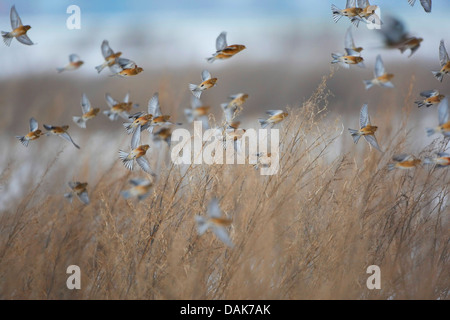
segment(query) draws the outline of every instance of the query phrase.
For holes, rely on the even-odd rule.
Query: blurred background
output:
[[[345,7],[345,0],[285,0],[145,1],[1,0],[0,5],[0,30],[10,31],[9,10],[14,4],[23,22],[32,26],[28,34],[36,46],[26,46],[14,40],[9,48],[1,43],[2,70],[0,76],[1,137],[0,171],[3,178],[0,193],[0,209],[9,208],[14,200],[20,198],[22,186],[37,178],[58,150],[65,149],[59,161],[78,159],[74,164],[60,173],[64,175],[55,187],[64,189],[68,179],[94,178],[99,167],[107,167],[117,161],[118,148],[128,149],[129,139],[122,127],[122,119],[112,123],[102,114],[89,121],[85,130],[78,128],[72,121],[72,116],[81,115],[80,100],[82,93],[86,93],[93,106],[106,110],[105,93],[109,93],[118,101],[129,91],[132,101],[140,104],[143,111],[154,92],[160,92],[161,109],[176,121],[185,122],[183,111],[190,103],[189,83],[201,83],[201,70],[208,69],[218,80],[217,86],[202,94],[202,101],[212,107],[212,112],[219,121],[222,117],[220,106],[230,95],[242,92],[250,95],[240,119],[244,127],[258,127],[257,118],[264,117],[267,109],[297,108],[310,97],[323,77],[335,71],[327,85],[331,94],[328,105],[330,122],[339,119],[344,129],[358,127],[359,111],[363,103],[368,103],[373,123],[382,122],[386,130],[379,129],[379,142],[383,146],[389,121],[393,127],[405,104],[414,108],[408,123],[409,128],[416,128],[409,151],[416,152],[434,139],[425,137],[425,126],[437,125],[437,110],[415,107],[414,102],[423,90],[438,89],[444,94],[449,93],[449,78],[439,84],[430,71],[439,69],[438,46],[442,38],[450,49],[450,40],[448,36],[450,0],[434,0],[432,13],[425,13],[419,2],[412,8],[406,0],[379,0],[370,2],[381,7],[381,16],[392,15],[403,21],[410,34],[424,39],[419,50],[410,59],[407,52],[383,48],[382,38],[376,30],[370,30],[362,23],[352,30],[356,45],[364,47],[365,69],[352,67],[348,70],[330,65],[332,52],[343,52],[345,32],[351,24],[346,17],[334,24],[330,8],[332,3],[341,8]],[[144,71],[141,75],[127,79],[112,76],[107,68],[99,75],[94,68],[103,62],[100,46],[106,38],[114,51],[122,51],[124,57],[134,60]],[[69,124],[72,137],[82,148],[80,152],[58,137],[43,138],[32,142],[28,148],[23,147],[14,136],[28,133],[28,121],[32,116],[37,119],[41,128],[43,123],[57,125]],[[394,89],[375,87],[366,92],[363,80],[372,78],[375,56],[382,55],[387,71],[395,74]],[[227,61],[206,62],[206,58],[214,54],[216,37],[223,31],[227,31],[228,44],[243,44],[248,48]],[[70,30],[65,26],[70,14],[65,11],[72,4],[81,8],[81,30]],[[77,53],[85,63],[79,70],[57,73],[55,68],[65,66],[71,53]],[[355,146],[346,131],[336,147],[336,154]],[[367,147],[360,143],[355,150],[364,151]],[[100,148],[103,152],[92,153]],[[50,190],[55,186],[45,186]]]

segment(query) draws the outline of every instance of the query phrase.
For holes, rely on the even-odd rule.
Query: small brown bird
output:
[[[288,113],[283,111],[284,110],[267,110],[269,111],[265,112],[271,116],[267,119],[260,119],[258,120],[260,124],[263,129],[267,127],[267,126],[271,124],[272,126],[271,125],[272,129],[277,123],[279,123],[285,119],[288,115]]]
[[[436,157],[428,157],[424,159],[424,164],[430,164],[434,165],[438,168],[441,168],[450,166],[450,154],[442,152],[438,152],[437,154],[436,152]]]
[[[95,68],[99,74],[105,67],[110,67],[118,62],[119,57],[121,56],[122,52],[113,53],[115,52],[110,48],[108,40],[104,40],[101,45],[101,49],[103,57],[104,57],[105,61],[104,63],[100,65],[95,67]]]
[[[124,191],[121,192],[122,196],[126,199],[137,197],[139,201],[140,201],[146,198],[150,193],[152,186],[153,188],[153,184],[151,181],[143,179],[132,179],[129,181],[133,186],[131,189]]]
[[[385,69],[383,62],[381,58],[381,55],[377,55],[374,71],[374,78],[370,80],[363,80],[365,85],[366,91],[374,85],[378,85],[389,88],[394,88],[394,86],[390,80],[394,77],[394,75],[386,72]]]
[[[38,139],[40,136],[44,135],[40,129],[38,129],[38,123],[34,118],[30,118],[29,125],[30,123],[30,131],[27,135],[23,136],[16,136],[25,147],[27,147],[30,141]]]
[[[436,79],[437,79],[441,82],[442,82],[444,75],[450,73],[450,61],[448,53],[445,47],[444,40],[441,40],[439,48],[439,56],[441,67],[442,67],[440,71],[432,71],[432,72]]]
[[[230,247],[233,247],[233,244],[225,228],[231,225],[232,220],[225,217],[222,217],[222,213],[217,198],[213,198],[208,205],[207,211],[208,217],[205,217],[197,215],[195,217],[197,224],[197,229],[199,236],[203,235],[209,228],[223,243]]]
[[[224,112],[226,123],[231,123],[236,116],[242,111],[242,106],[248,98],[248,94],[243,93],[239,93],[229,97],[230,101],[226,103],[222,103],[221,106]]]
[[[444,98],[440,103],[438,107],[438,114],[439,126],[438,126],[434,128],[427,128],[426,131],[428,136],[430,136],[436,133],[440,133],[444,135],[446,137],[450,137],[450,127],[449,114],[450,112],[448,102],[448,98]]]
[[[96,116],[100,110],[99,108],[92,108],[90,102],[87,97],[86,94],[83,93],[81,101],[81,105],[82,111],[83,113],[81,117],[75,116],[74,115],[73,120],[79,127],[83,128],[86,128],[86,122]]]
[[[333,64],[338,63],[342,66],[347,69],[352,65],[357,65],[358,67],[365,68],[364,61],[363,57],[360,56],[358,52],[353,50],[354,49],[345,48],[346,54],[338,53],[332,53],[331,55],[333,59],[331,63]]]
[[[232,56],[247,48],[243,45],[236,45],[238,44],[231,45],[227,45],[226,34],[228,33],[224,32],[223,32],[217,37],[216,42],[216,51],[213,55],[212,57],[207,58],[208,63],[213,63],[216,59],[222,60],[231,58]]]
[[[401,154],[393,157],[393,161],[397,162],[392,164],[388,164],[388,170],[390,171],[397,168],[398,169],[411,169],[416,167],[421,164],[422,160],[418,159],[411,155],[405,154]]]
[[[421,92],[420,95],[426,99],[422,100],[419,100],[415,101],[419,108],[423,106],[429,107],[433,105],[438,105],[445,97],[445,95],[441,94],[440,94],[438,90],[434,89],[435,90],[429,90]]]
[[[199,85],[193,84],[189,84],[189,89],[196,98],[200,99],[202,92],[206,90],[215,86],[216,86],[217,78],[212,78],[210,73],[206,70],[203,70],[202,73],[201,77],[202,81]]]
[[[133,104],[130,100],[129,102],[130,97],[129,93],[127,93],[123,101],[124,102],[119,102],[114,99],[107,92],[105,96],[108,105],[110,109],[108,110],[103,111],[103,115],[104,114],[112,121],[113,121],[117,120],[119,116],[126,120],[128,120],[130,116],[129,113],[132,109],[132,108],[136,108],[140,106],[137,104]]]
[[[345,9],[340,9],[336,6],[333,4],[331,5],[332,15],[334,22],[337,23],[340,19],[340,18],[344,16],[349,18],[352,23],[357,27],[359,26],[359,22],[362,21],[361,15],[363,11],[363,8],[358,8],[357,5],[356,0],[347,0]]]
[[[153,141],[157,143],[164,141],[168,144],[169,148],[171,145],[171,141],[172,131],[170,128],[166,127],[163,127],[157,130],[158,131],[153,132]]]
[[[184,110],[184,113],[188,122],[191,123],[194,121],[201,121],[202,123],[202,127],[205,131],[206,130],[210,128],[208,114],[209,116],[210,110],[210,106],[207,106],[202,103],[202,101],[194,96],[191,96],[191,107]]]
[[[130,170],[133,170],[134,160],[138,163],[142,170],[150,174],[155,175],[152,171],[149,163],[145,157],[144,157],[147,151],[150,147],[148,144],[140,145],[140,141],[141,131],[140,124],[136,129],[133,134],[131,142],[131,152],[126,152],[119,149],[119,157],[122,161],[125,167]]]
[[[79,56],[75,54],[71,54],[69,57],[69,64],[64,67],[60,68],[57,68],[58,73],[65,71],[75,70],[81,67],[84,63],[80,58]]]
[[[90,200],[88,196],[87,187],[88,183],[74,182],[69,182],[68,184],[72,191],[68,193],[64,194],[64,197],[68,199],[71,203],[74,195],[75,195],[79,198],[82,203],[86,204],[86,205],[90,203]]]
[[[80,149],[80,147],[73,141],[71,137],[68,133],[67,130],[69,129],[69,125],[61,126],[62,127],[48,125],[44,124],[43,126],[47,131],[46,135],[48,136],[51,134],[58,136],[72,143],[76,148]]]
[[[15,38],[23,44],[28,45],[35,45],[29,38],[27,34],[26,34],[29,29],[31,29],[31,26],[27,25],[24,26],[15,8],[15,5],[12,5],[10,13],[10,19],[12,30],[11,32],[6,32],[2,31],[1,33],[3,38],[4,43],[8,46],[10,46],[12,39]]]
[[[381,148],[379,146],[374,134],[377,130],[378,126],[372,126],[370,122],[370,118],[368,114],[368,105],[364,104],[361,109],[360,114],[360,129],[358,130],[352,129],[348,129],[356,145],[362,135],[370,145],[379,151],[382,152]]]
[[[122,58],[119,58],[116,64],[113,64],[110,68],[110,70],[114,73],[111,76],[127,77],[134,76],[142,72],[143,68],[137,66],[136,63],[130,60]]]
[[[363,50],[363,48],[361,47],[356,47],[353,37],[351,29],[352,29],[352,26],[350,26],[347,30],[345,37],[344,44],[345,49],[349,49],[353,50],[351,52],[361,53]]]

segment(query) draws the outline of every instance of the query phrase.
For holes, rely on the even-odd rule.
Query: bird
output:
[[[57,68],[58,73],[60,73],[64,71],[68,71],[75,70],[81,67],[84,63],[77,54],[71,54],[69,57],[69,63],[64,67]]]
[[[394,77],[394,75],[386,72],[385,69],[383,62],[381,58],[381,55],[377,55],[374,71],[374,78],[370,80],[363,80],[365,85],[366,90],[370,89],[373,85],[378,85],[389,88],[394,88],[394,86],[390,80]]]
[[[74,182],[69,182],[68,184],[72,191],[64,194],[64,197],[68,199],[71,203],[72,202],[73,196],[76,194],[80,201],[86,205],[90,204],[90,200],[88,195],[87,188],[88,183]]]
[[[104,114],[112,121],[113,121],[117,120],[119,116],[126,120],[128,120],[130,115],[129,116],[129,112],[133,109],[131,108],[136,108],[140,106],[137,104],[133,104],[130,100],[129,102],[130,97],[129,93],[127,93],[123,101],[124,102],[119,102],[112,98],[110,94],[106,92],[105,97],[106,101],[110,109],[108,110],[104,110],[103,113]]]
[[[362,135],[370,145],[379,151],[383,152],[378,144],[376,137],[374,135],[378,128],[377,126],[372,126],[370,122],[370,118],[368,114],[368,105],[364,104],[361,109],[360,114],[360,129],[358,130],[352,129],[348,129],[356,145]]]
[[[169,148],[171,145],[171,141],[172,131],[170,128],[166,127],[161,127],[156,131],[152,133],[153,137],[153,141],[158,143],[162,141],[164,141],[168,144]]]
[[[436,157],[426,157],[424,160],[424,164],[427,164],[434,165],[438,168],[441,168],[450,166],[450,154],[442,152],[438,152],[437,154],[436,152]]]
[[[420,0],[420,2],[425,11],[425,12],[430,13],[432,8],[432,0]],[[408,0],[408,3],[413,7],[416,1],[416,0]]]
[[[83,128],[86,128],[86,122],[96,116],[100,110],[99,108],[92,108],[90,102],[87,97],[86,94],[83,93],[81,101],[81,105],[82,111],[83,113],[81,117],[75,116],[74,115],[73,120],[79,127]]]
[[[342,66],[347,69],[352,65],[356,65],[362,68],[365,68],[364,61],[363,57],[360,56],[359,52],[355,51],[354,50],[349,48],[345,48],[346,54],[338,53],[332,53],[331,55],[333,59],[331,63],[333,64],[338,63]]]
[[[356,52],[360,54],[363,49],[362,47],[356,47],[353,37],[351,29],[352,29],[352,26],[350,26],[347,30],[345,35],[344,46],[346,49],[350,49],[353,51],[351,52]]]
[[[440,40],[439,53],[439,57],[441,66],[441,70],[439,71],[432,71],[432,72],[436,79],[437,79],[441,82],[442,82],[444,75],[450,73],[450,61],[448,53],[445,47],[444,40]]]
[[[27,135],[23,136],[16,136],[25,147],[27,147],[30,141],[38,139],[40,136],[44,135],[40,129],[38,129],[38,122],[33,117],[29,119],[30,131]]]
[[[210,106],[204,105],[201,100],[192,95],[191,98],[191,103],[190,108],[185,108],[184,113],[186,118],[189,123],[191,123],[194,121],[201,121],[202,123],[202,128],[206,130],[210,128],[208,114],[209,116],[210,110]]]
[[[67,131],[69,128],[69,126],[68,125],[60,126],[55,126],[43,124],[44,128],[47,130],[46,135],[48,136],[51,134],[58,136],[70,142],[78,149],[80,149],[80,148],[73,140]]]
[[[446,137],[450,137],[450,129],[449,112],[448,99],[447,97],[442,100],[438,106],[438,114],[439,126],[438,126],[434,128],[426,128],[427,135],[430,136],[436,133],[441,133]]]
[[[153,116],[149,122],[149,126],[147,130],[151,133],[152,133],[155,126],[159,126],[172,125],[173,123],[169,121],[169,120],[171,116],[169,115],[163,115],[161,111],[159,100],[159,94],[155,93],[150,100],[148,106],[148,113],[152,115],[154,115]],[[176,123],[177,125],[181,125],[181,123]]]
[[[245,45],[240,45],[236,44],[232,45],[227,45],[227,42],[226,37],[227,33],[224,31],[217,37],[216,42],[216,51],[212,56],[212,57],[207,58],[208,63],[212,63],[216,60],[222,60],[231,58],[233,56],[239,52],[247,48],[246,47]]]
[[[136,197],[140,201],[146,198],[150,193],[151,189],[153,186],[153,182],[148,180],[142,179],[132,179],[128,182],[134,186],[129,189],[130,190],[121,191],[121,195],[126,199],[128,199]]]
[[[209,71],[205,70],[203,70],[201,76],[202,81],[199,85],[193,84],[189,84],[189,89],[194,96],[200,100],[202,92],[206,90],[215,86],[216,86],[217,78],[212,78],[212,77]]]
[[[271,166],[272,160],[272,156],[273,156],[271,152],[259,152],[256,154],[257,160],[257,162],[252,166],[257,170],[260,168],[268,168]]]
[[[248,99],[249,95],[245,93],[240,93],[229,96],[229,102],[223,103],[221,104],[221,108],[223,109],[226,121],[226,123],[231,123],[238,113],[242,112],[242,106],[245,102]]]
[[[401,155],[396,155],[392,158],[395,163],[392,163],[388,164],[388,170],[391,171],[397,168],[398,169],[409,169],[414,168],[419,165],[423,162],[419,159],[418,159],[411,155],[405,154],[399,154]]]
[[[154,174],[150,167],[148,160],[144,157],[146,153],[150,147],[148,144],[140,145],[141,129],[139,124],[134,132],[131,141],[131,152],[126,152],[119,149],[119,157],[122,161],[125,167],[130,170],[133,170],[134,160],[135,160],[144,172],[154,175]]]
[[[441,94],[438,90],[434,89],[435,90],[430,90],[424,91],[420,93],[420,96],[424,97],[427,99],[419,100],[415,101],[419,108],[423,106],[429,107],[433,105],[438,105],[445,97],[445,95]]]
[[[149,129],[154,116],[157,116],[152,113],[160,112],[159,101],[159,96],[156,92],[148,102],[147,112],[138,112],[128,117],[134,120],[131,122],[127,122],[123,123],[124,127],[125,127],[128,134],[133,133],[139,125],[142,130]],[[151,133],[153,129],[147,131]]]
[[[415,37],[410,35],[404,23],[399,19],[389,15],[385,15],[384,20],[383,28],[378,29],[377,31],[383,38],[384,46],[389,49],[399,49],[401,53],[403,53],[410,48],[410,58],[420,47],[420,45],[424,38]]]
[[[379,7],[376,5],[370,5],[369,0],[358,0],[358,7],[362,9],[361,13],[359,15],[365,23],[369,22],[380,25],[382,24],[381,18],[377,15],[376,11]]]
[[[102,64],[95,67],[95,68],[99,74],[105,67],[110,67],[118,62],[119,57],[122,55],[122,52],[116,52],[116,53],[110,48],[108,40],[104,40],[101,45],[101,51],[103,56],[105,60]]]
[[[267,127],[267,126],[271,124],[271,128],[272,128],[283,120],[288,116],[288,113],[282,110],[269,110],[265,112],[271,116],[267,119],[260,119],[258,120],[260,124],[263,129]]]
[[[12,5],[10,13],[10,18],[12,30],[11,32],[7,32],[3,31],[1,32],[5,45],[10,46],[12,39],[15,38],[21,43],[27,45],[34,45],[34,44],[27,35],[27,31],[31,29],[31,25],[23,25],[21,20],[16,10],[15,5]]]
[[[110,76],[118,76],[124,78],[137,75],[143,72],[143,68],[137,66],[135,62],[128,59],[121,58],[117,60],[117,63],[113,64],[110,68],[111,72],[114,73]]]
[[[195,218],[197,225],[197,231],[199,236],[203,235],[207,230],[211,230],[216,236],[220,240],[226,245],[230,247],[234,246],[227,232],[226,227],[231,226],[232,220],[228,218],[222,216],[222,212],[219,206],[218,198],[214,198],[210,200],[207,209],[207,217],[196,215]]]
[[[340,18],[344,16],[349,18],[352,23],[357,27],[359,26],[359,22],[362,20],[361,16],[360,16],[363,11],[363,8],[361,8],[357,7],[357,5],[356,0],[347,0],[345,9],[340,9],[336,6],[333,4],[331,5],[332,15],[334,22],[337,23],[340,19]]]

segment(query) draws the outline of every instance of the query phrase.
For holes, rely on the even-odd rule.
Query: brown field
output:
[[[126,80],[103,76],[98,80],[78,78],[76,73],[56,77],[52,75],[2,82],[0,87],[1,125],[0,187],[4,196],[0,200],[0,298],[5,299],[448,299],[450,284],[449,251],[449,170],[422,166],[412,170],[388,172],[387,165],[394,154],[411,153],[422,158],[444,150],[446,142],[441,136],[425,137],[425,127],[437,125],[437,108],[419,109],[414,105],[420,91],[431,89],[436,85],[430,73],[424,78],[422,68],[395,69],[395,90],[374,87],[366,93],[361,80],[372,76],[372,66],[363,72],[341,69],[330,72],[328,65],[307,75],[286,66],[269,66],[263,71],[254,66],[212,71],[219,76],[218,86],[202,94],[203,102],[211,105],[216,119],[221,120],[219,104],[230,94],[246,91],[250,96],[241,118],[244,127],[258,127],[257,119],[268,109],[288,108],[290,115],[281,125],[281,170],[275,176],[262,176],[250,165],[194,165],[182,170],[170,162],[166,149],[151,151],[147,158],[159,170],[153,193],[141,202],[122,199],[120,191],[128,188],[129,178],[147,176],[142,170],[127,171],[118,159],[117,150],[128,148],[130,138],[122,127],[123,119],[112,123],[102,114],[88,122],[85,130],[76,127],[71,118],[81,113],[79,102],[82,92],[86,93],[94,107],[107,108],[103,95],[107,92],[120,101],[128,90],[132,99],[146,109],[148,99],[158,90],[162,109],[184,123],[183,110],[190,102],[186,83],[199,81],[199,70],[146,70],[142,75]],[[236,247],[228,248],[210,232],[198,237],[194,216],[205,212],[209,199],[219,197],[221,209],[234,221],[228,231]],[[43,137],[24,148],[14,136],[26,134],[31,115],[42,124],[69,124],[72,137],[81,147],[80,151],[58,137]],[[379,126],[377,136],[384,153],[371,149],[363,139],[355,146],[346,128],[358,128],[359,110],[368,101],[372,123]],[[71,205],[63,196],[70,180],[87,181],[91,203],[86,207],[75,198]],[[81,267],[81,290],[68,290],[66,269],[70,264]],[[366,268],[377,264],[381,270],[381,290],[368,290]]]

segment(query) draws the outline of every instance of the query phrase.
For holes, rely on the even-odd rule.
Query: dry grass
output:
[[[162,164],[152,195],[141,202],[127,201],[119,196],[119,191],[128,188],[128,178],[142,176],[142,171],[127,173],[116,157],[117,147],[129,143],[121,129],[117,129],[116,147],[107,152],[111,161],[97,162],[82,158],[76,167],[63,154],[77,151],[65,147],[64,152],[48,155],[45,170],[22,189],[22,200],[0,214],[0,297],[4,299],[448,299],[450,283],[449,252],[449,171],[422,167],[404,172],[388,172],[386,166],[393,154],[404,153],[410,142],[407,122],[414,96],[411,85],[405,89],[405,101],[400,120],[397,113],[375,113],[385,128],[380,133],[384,154],[371,149],[361,140],[356,149],[342,124],[342,119],[329,112],[331,93],[327,88],[328,77],[324,77],[312,96],[301,104],[289,107],[290,115],[283,124],[281,136],[281,171],[274,176],[262,176],[250,165],[197,165],[182,169],[167,162]],[[203,212],[213,195],[219,198],[221,207],[233,221],[230,234],[236,246],[228,249],[209,232],[200,237],[196,234],[195,215]],[[85,206],[75,200],[71,205],[63,199],[61,187],[66,185],[68,176],[89,181],[91,205]],[[68,290],[66,268],[74,263],[82,269],[82,290]],[[381,268],[381,290],[368,290],[366,268],[374,264]],[[19,166],[10,162],[3,167],[2,184],[6,185]],[[423,155],[442,149],[445,144],[438,138],[434,143],[423,150]],[[166,85],[161,99],[178,101]],[[351,122],[357,124],[358,106],[352,110]],[[349,148],[339,149],[341,138]],[[89,139],[84,135],[84,145],[88,145]]]

